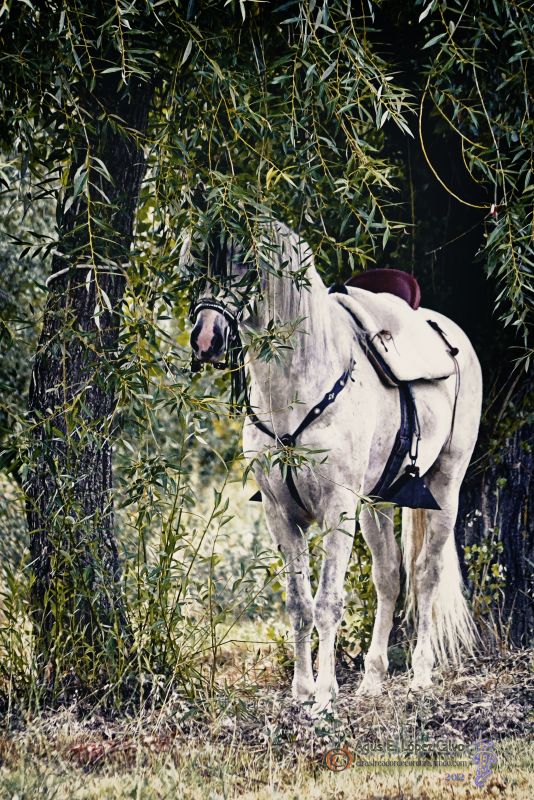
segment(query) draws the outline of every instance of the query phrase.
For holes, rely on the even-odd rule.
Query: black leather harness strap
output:
[[[405,458],[409,453],[414,465],[417,459],[417,452],[420,435],[419,423],[414,399],[409,384],[400,382],[398,386],[399,392],[401,418],[400,425],[396,435],[392,449],[381,476],[373,489],[369,494],[370,497],[382,499],[385,493],[397,476]],[[415,448],[412,453],[412,445],[415,438]]]
[[[326,393],[319,403],[310,410],[292,434],[288,433],[280,437],[267,427],[257,416],[249,406],[247,414],[252,422],[260,431],[285,447],[295,447],[297,439],[324,411],[327,407],[333,403],[346,385],[351,375],[354,364],[352,360],[350,365],[336,382],[330,391]],[[301,499],[296,486],[293,473],[294,467],[288,467],[286,475],[286,484],[293,499],[305,512],[309,513]],[[252,499],[257,499],[255,495]]]
[[[455,375],[455,390],[452,416],[450,433],[448,438],[447,445],[450,450],[450,445],[452,440],[456,416],[458,396],[459,396],[461,379],[460,378],[460,369],[457,357],[459,353],[459,349],[450,343],[445,333],[438,324],[438,323],[432,320],[427,320],[428,325],[438,334],[448,349],[448,352],[454,363]]]

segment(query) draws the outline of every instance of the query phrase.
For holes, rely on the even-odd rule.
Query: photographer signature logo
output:
[[[326,752],[324,756],[324,765],[330,770],[334,772],[340,772],[351,767],[354,759],[353,754],[345,747],[340,748],[335,748]]]
[[[360,747],[361,751],[356,758],[345,744],[327,750],[322,757],[322,764],[332,772],[341,772],[353,766],[376,767],[405,766],[419,766],[423,767],[436,766],[436,761],[442,766],[469,766],[466,755],[471,754],[472,763],[476,768],[474,782],[477,788],[482,788],[493,773],[493,769],[497,762],[494,741],[482,739],[471,746],[451,741],[435,743],[435,752],[429,752],[429,744],[422,738],[419,742],[389,742],[382,744],[363,743]],[[447,781],[465,781],[466,773],[448,773],[444,776]],[[378,751],[382,758],[374,757]]]
[[[474,780],[475,784],[478,788],[482,788],[493,773],[493,768],[497,762],[497,757],[494,748],[494,743],[490,740],[485,740],[481,739],[477,743],[475,753],[473,757],[473,762],[477,768]]]

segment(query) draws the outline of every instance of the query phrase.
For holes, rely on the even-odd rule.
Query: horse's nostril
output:
[[[211,346],[214,354],[218,354],[222,351],[224,342],[222,334],[218,326],[215,326],[212,340],[212,344]]]
[[[193,351],[197,352],[198,339],[201,328],[202,327],[196,324],[192,331],[190,338],[190,344]]]

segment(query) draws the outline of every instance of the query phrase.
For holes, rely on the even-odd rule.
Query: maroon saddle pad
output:
[[[346,281],[347,286],[359,288],[376,293],[387,292],[395,295],[403,299],[415,310],[419,307],[421,299],[421,294],[419,285],[415,277],[408,273],[400,270],[379,268],[370,270],[353,277]]]

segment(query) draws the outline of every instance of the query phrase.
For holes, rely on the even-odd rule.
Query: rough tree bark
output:
[[[456,532],[461,553],[464,546],[488,544],[487,568],[491,571],[491,565],[500,563],[504,568],[504,585],[488,603],[483,603],[486,619],[479,620],[504,643],[508,641],[517,646],[526,646],[532,643],[534,632],[534,590],[533,579],[534,549],[534,430],[532,415],[532,379],[527,379],[516,394],[515,401],[507,412],[512,430],[484,470],[468,477],[460,494],[460,507]],[[471,593],[475,609],[480,600],[481,589],[470,581],[467,566],[463,560],[462,569]],[[514,425],[514,415],[521,406],[523,422],[520,426]],[[492,622],[488,627],[487,612],[491,612]]]
[[[93,90],[79,92],[84,120],[73,146],[69,184],[81,186],[85,170],[88,181],[74,202],[58,207],[60,251],[54,256],[42,331],[32,371],[29,402],[31,420],[30,467],[26,483],[28,525],[31,534],[32,602],[40,667],[54,674],[60,648],[70,636],[70,652],[83,649],[84,655],[112,650],[127,639],[120,584],[121,572],[114,529],[112,486],[112,423],[115,404],[113,361],[118,345],[120,310],[125,288],[125,266],[132,241],[135,213],[145,166],[142,143],[146,129],[152,89],[148,82],[132,77],[125,88],[115,73],[99,77]]]

